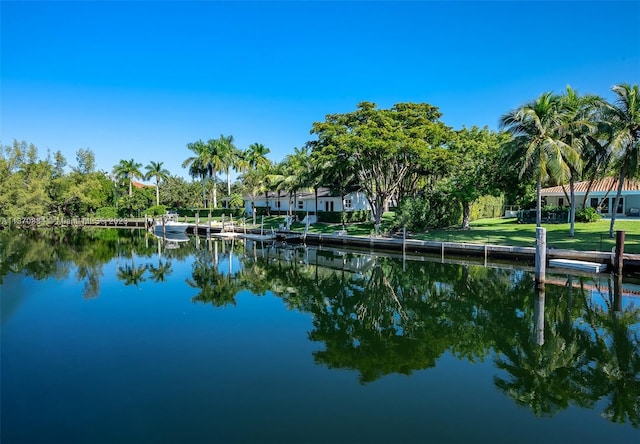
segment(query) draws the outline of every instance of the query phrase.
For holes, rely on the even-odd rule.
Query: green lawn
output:
[[[521,246],[535,246],[535,224],[518,224],[516,219],[495,218],[479,220],[471,223],[471,230],[449,229],[430,230],[425,233],[408,233],[409,238],[425,240]],[[546,224],[542,225],[547,229],[547,244],[549,248],[601,251],[610,251],[615,245],[615,239],[609,238],[608,234],[610,221],[606,218],[594,223],[575,223],[575,238],[569,238],[569,224]],[[626,232],[625,252],[640,254],[640,219],[636,220],[616,220],[616,230],[622,230]],[[348,224],[346,228],[348,235],[367,236],[375,233],[373,223]],[[339,224],[318,223],[310,226],[309,233],[316,233],[330,234],[342,228]],[[264,230],[277,229],[284,223],[284,216],[264,216]],[[392,224],[393,213],[386,213],[383,217],[380,232],[387,233]],[[304,225],[300,223],[294,223],[291,229],[295,231],[304,231]],[[259,228],[260,218],[258,218],[258,225],[247,225],[247,227]],[[206,219],[200,218],[201,223],[206,223]],[[190,218],[189,222],[194,222],[195,218]],[[251,222],[247,217],[246,221]]]
[[[535,246],[535,224],[518,224],[516,219],[495,218],[479,220],[471,223],[471,230],[449,229],[430,230],[425,233],[409,233],[407,237],[415,239],[455,242],[491,244],[521,246]],[[610,221],[604,219],[593,223],[575,223],[575,237],[569,238],[569,224],[544,224],[543,227],[547,229],[547,244],[549,248],[600,251],[610,251],[615,245],[615,239],[611,239],[608,234]],[[617,220],[615,229],[626,231],[625,252],[640,254],[640,220]],[[374,228],[372,223],[352,224],[347,226],[347,234],[367,236],[373,233]],[[326,224],[316,224],[309,229],[310,233],[332,233],[342,228],[338,225]],[[381,227],[382,232],[388,231],[393,215],[385,215]],[[298,230],[304,229],[301,224],[294,224],[293,229]]]
[[[476,221],[471,224],[471,230],[434,230],[427,233],[416,234],[415,238],[427,240],[433,240],[506,245],[523,246],[535,246],[535,224],[518,224],[516,219],[495,218]],[[542,224],[547,231],[547,246],[551,248],[602,251],[610,251],[615,245],[615,239],[609,238],[609,227],[610,221],[605,219],[592,223],[575,223],[575,237],[569,237],[569,224]],[[615,230],[625,230],[625,251],[629,253],[640,253],[640,220],[621,220],[616,222]]]

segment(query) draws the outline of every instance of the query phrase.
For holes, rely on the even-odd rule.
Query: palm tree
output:
[[[134,161],[134,159],[129,160],[122,160],[113,168],[113,172],[118,179],[124,179],[128,180],[129,184],[129,197],[133,196],[132,195],[132,180],[137,177],[138,178],[142,178],[143,175],[140,170],[142,164]]]
[[[252,205],[252,210],[255,210],[255,201],[259,195],[265,192],[265,186],[264,181],[259,169],[252,169],[247,171],[240,176],[244,192],[251,199]],[[256,224],[256,211],[252,211],[253,215],[253,223]]]
[[[311,186],[310,174],[311,168],[311,159],[308,146],[301,148],[294,147],[294,153],[286,156],[285,161],[287,166],[286,171],[287,173],[285,182],[288,186],[290,196],[294,194],[294,205],[296,204],[295,200],[296,192],[304,188]]]
[[[562,102],[559,96],[549,93],[545,93],[536,99],[502,116],[499,125],[514,136],[513,142],[514,156],[523,163],[519,174],[521,178],[528,172],[532,172],[536,182],[537,205],[536,214],[536,226],[541,227],[541,194],[542,182],[552,178],[561,181],[570,176],[570,164],[577,165],[579,160],[579,155],[574,149],[559,138],[558,131],[562,123]]]
[[[244,158],[248,164],[250,168],[258,168],[261,166],[269,163],[269,159],[265,156],[270,153],[270,149],[259,143],[252,143],[244,153]]]
[[[170,176],[170,172],[166,169],[163,168],[163,162],[157,162],[151,161],[145,168],[147,171],[144,177],[146,181],[151,178],[155,178],[156,192],[156,205],[159,205],[159,182],[166,180]]]
[[[572,87],[567,87],[567,92],[560,98],[563,103],[562,124],[559,129],[561,139],[571,148],[568,152],[572,154],[576,153],[580,156],[576,159],[565,159],[569,167],[570,206],[570,228],[569,237],[575,237],[575,214],[576,210],[575,193],[575,181],[581,177],[583,165],[588,162],[590,166],[595,163],[586,157],[590,153],[598,152],[595,150],[590,150],[588,146],[595,142],[594,136],[597,130],[594,113],[602,103],[602,99],[592,95],[580,96]]]
[[[203,197],[203,204],[206,208],[206,199],[205,195],[206,191],[205,181],[207,177],[208,171],[206,166],[207,160],[206,160],[208,152],[207,145],[201,140],[197,140],[199,141],[187,144],[187,148],[193,151],[194,155],[186,159],[182,164],[182,168],[188,168],[189,173],[192,178],[198,177],[202,179],[203,187],[202,191]]]
[[[613,207],[609,235],[614,238],[614,228],[617,210],[620,202],[620,197],[625,179],[636,176],[640,171],[640,89],[638,85],[625,84],[613,85],[612,90],[617,95],[615,104],[605,103],[603,109],[603,119],[608,130],[609,146],[613,154],[615,163],[618,169],[618,188]]]
[[[232,135],[227,136],[221,135],[218,140],[218,155],[220,159],[220,164],[227,177],[227,196],[230,197],[231,192],[230,169],[236,169],[238,165],[240,157],[240,151],[235,147]]]
[[[307,147],[301,149],[296,147],[293,154],[289,154],[285,158],[268,177],[269,184],[277,191],[279,196],[281,191],[287,192],[289,196],[289,215],[292,215],[293,205],[295,205],[295,199],[292,199],[296,192],[302,188],[305,176],[305,166],[309,164],[310,159]]]
[[[184,168],[189,168],[189,172],[192,177],[201,177],[203,181],[203,201],[204,199],[206,185],[204,180],[209,179],[213,179],[213,208],[217,207],[217,173],[223,169],[221,155],[220,144],[219,140],[210,139],[206,144],[201,140],[196,142],[187,144],[187,148],[194,152],[195,155],[186,159],[181,166]]]

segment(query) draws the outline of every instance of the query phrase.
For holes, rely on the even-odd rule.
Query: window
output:
[[[604,213],[609,213],[609,198],[605,198],[602,200],[601,207],[601,212]]]
[[[298,201],[298,209],[302,210],[304,209],[304,205],[303,201],[299,200],[301,201]]]
[[[624,203],[624,198],[622,197],[620,197],[619,203],[616,212],[617,214],[621,214],[623,213]],[[613,198],[612,203],[615,203],[615,199],[614,200]]]
[[[276,203],[276,208],[279,209],[280,209],[281,205],[281,203],[279,199]]]
[[[352,200],[350,199],[345,199],[344,204],[344,208],[349,209],[353,208],[352,207]]]
[[[598,209],[597,208],[599,203],[599,199],[597,198],[591,198],[590,201],[590,207]]]
[[[558,205],[559,207],[563,207],[564,205],[564,199],[562,198],[558,198]]]

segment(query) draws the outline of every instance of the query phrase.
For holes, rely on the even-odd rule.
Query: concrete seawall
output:
[[[397,251],[409,253],[422,253],[439,254],[443,257],[448,256],[470,257],[491,258],[497,259],[535,261],[535,247],[528,247],[452,242],[428,241],[420,240],[369,236],[371,237],[334,234],[310,233],[303,237],[300,232],[286,232],[278,231],[278,237],[290,243],[302,243],[318,245],[353,247],[372,250],[389,251]],[[611,253],[607,252],[557,249],[549,248],[547,252],[547,259],[568,259],[600,263],[611,266],[613,258]],[[624,254],[624,267],[628,270],[640,270],[640,255]],[[207,227],[200,225],[197,231],[199,235],[207,235]],[[210,233],[221,231],[218,227],[211,227]],[[195,225],[189,227],[189,232],[196,234]]]

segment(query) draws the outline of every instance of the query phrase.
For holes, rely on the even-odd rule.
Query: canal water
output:
[[[161,239],[141,230],[91,229],[0,232],[1,372],[1,443],[205,442],[345,443],[413,443],[526,442],[633,443],[640,441],[640,288],[626,282],[619,289],[610,277],[551,275],[543,291],[535,291],[531,272],[517,264],[497,267],[442,262],[439,258],[399,256],[255,242],[249,240]]]

